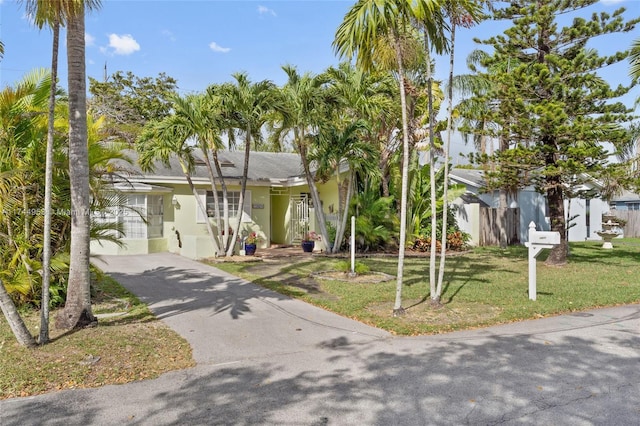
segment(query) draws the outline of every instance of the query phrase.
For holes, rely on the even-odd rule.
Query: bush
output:
[[[461,251],[466,249],[470,236],[462,231],[449,232],[447,236],[447,249],[453,251]],[[422,252],[428,252],[431,248],[431,237],[420,236],[414,240],[412,248],[415,250]],[[441,249],[441,241],[439,238],[436,242],[436,248],[439,252]]]
[[[351,263],[348,261],[341,261],[336,264],[336,270],[347,273],[351,271]],[[355,273],[360,275],[361,274],[369,273],[370,269],[367,265],[357,261],[355,263]]]

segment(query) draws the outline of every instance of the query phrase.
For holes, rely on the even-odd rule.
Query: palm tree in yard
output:
[[[338,119],[347,123],[357,120],[365,120],[370,127],[370,131],[363,135],[364,140],[376,147],[379,152],[378,166],[381,176],[380,175],[383,196],[389,196],[390,168],[390,161],[397,145],[395,134],[398,114],[397,100],[398,96],[396,82],[392,74],[386,71],[375,72],[369,73],[355,67],[350,63],[344,62],[337,67],[331,67],[325,72],[329,78],[329,89],[340,103],[339,107],[334,109]]]
[[[32,254],[36,252],[33,235],[37,216],[26,214],[32,206],[37,205],[33,198],[33,181],[37,180],[38,170],[36,165],[41,147],[39,141],[44,135],[44,114],[50,81],[50,76],[43,70],[33,72],[25,76],[14,88],[8,87],[0,91],[0,144],[3,148],[0,158],[0,237],[2,241],[0,245],[0,307],[19,343],[25,346],[35,346],[36,343],[26,327],[9,292],[23,292],[37,286],[37,276],[38,262],[34,260]]]
[[[340,56],[349,58],[356,57],[356,65],[366,70],[373,70],[376,50],[380,47],[381,39],[389,38],[394,49],[401,103],[403,144],[399,250],[395,301],[393,311],[394,315],[405,314],[402,305],[402,293],[406,230],[409,153],[409,131],[406,96],[404,59],[401,39],[410,32],[410,24],[416,20],[423,22],[426,29],[431,33],[437,33],[443,25],[439,12],[440,2],[436,0],[419,0],[415,1],[397,0],[359,0],[348,12],[337,30],[333,44],[336,51]]]
[[[65,306],[56,319],[56,325],[62,329],[71,329],[94,324],[96,320],[92,313],[90,289],[90,205],[89,172],[87,133],[85,51],[85,8],[86,4],[99,5],[99,1],[88,3],[83,0],[69,0],[64,2],[67,27],[67,50],[69,109],[69,163],[73,165],[69,171],[71,190],[71,238],[69,276]]]
[[[273,137],[278,140],[291,136],[296,150],[300,156],[305,176],[314,205],[321,206],[319,195],[308,157],[309,147],[312,137],[319,132],[320,125],[328,120],[329,115],[328,110],[332,102],[324,86],[327,81],[326,75],[314,75],[310,73],[300,74],[294,66],[286,65],[282,67],[288,78],[287,83],[281,88],[281,95],[285,106],[275,120]],[[315,212],[320,234],[323,241],[329,241],[325,216],[321,208],[316,208]]]
[[[631,66],[630,71],[630,76],[634,79],[640,79],[640,37],[632,43],[630,59]]]
[[[136,148],[139,154],[138,163],[143,170],[148,171],[154,169],[154,164],[157,159],[168,166],[173,155],[176,157],[198,206],[205,219],[205,224],[213,245],[216,256],[221,253],[211,223],[208,218],[206,206],[198,193],[192,180],[192,176],[195,166],[194,148],[189,142],[192,138],[196,137],[207,130],[198,123],[188,118],[192,114],[190,110],[193,106],[188,100],[175,98],[174,103],[174,113],[159,122],[152,122],[147,125],[136,142]]]
[[[75,13],[75,8],[79,0],[56,1],[34,0],[22,0],[25,4],[26,14],[31,16],[35,25],[41,30],[45,25],[51,27],[52,34],[51,84],[48,111],[48,123],[45,168],[44,231],[42,273],[43,279],[41,309],[41,320],[39,340],[40,344],[48,343],[49,338],[49,293],[51,253],[51,232],[52,214],[51,210],[52,200],[54,126],[55,116],[55,103],[57,87],[57,75],[60,27],[65,25],[68,15]],[[99,0],[88,0],[84,2],[88,9],[98,8],[100,4]]]
[[[446,14],[450,20],[450,48],[449,53],[450,62],[447,95],[448,104],[447,113],[447,124],[444,148],[444,178],[443,203],[440,263],[438,271],[438,277],[437,284],[432,280],[430,287],[431,301],[439,304],[442,292],[444,276],[446,253],[448,221],[448,183],[450,143],[452,135],[454,69],[456,28],[459,26],[470,27],[473,23],[478,21],[480,14],[480,8],[477,3],[466,0],[449,0],[445,6]],[[435,253],[432,252],[431,259],[435,259]],[[432,221],[433,230],[435,230],[434,222]],[[432,205],[432,212],[435,210]],[[434,245],[432,240],[432,250]]]
[[[233,235],[239,235],[242,216],[244,209],[244,202],[248,172],[251,147],[258,144],[262,141],[262,133],[263,127],[268,121],[273,111],[279,109],[282,105],[275,86],[271,81],[265,80],[253,84],[245,73],[233,73],[235,83],[210,86],[207,90],[208,95],[219,99],[222,115],[229,124],[228,133],[230,134],[229,141],[235,141],[235,135],[242,135],[245,153],[244,158],[243,172],[237,214],[237,221]],[[234,247],[233,243],[228,245],[227,252],[228,256],[232,255]]]
[[[360,172],[369,177],[376,176],[379,172],[377,165],[378,152],[374,146],[366,141],[366,134],[371,130],[364,120],[358,120],[347,124],[342,130],[335,125],[324,126],[321,131],[312,137],[312,142],[308,157],[308,161],[314,161],[318,164],[317,175],[321,178],[327,178],[331,175],[335,175],[340,195],[342,187],[346,187],[345,197],[339,196],[338,216],[339,220],[334,241],[329,241],[327,249],[334,253],[338,252],[346,229],[349,206],[353,195],[356,182],[356,175]],[[348,166],[348,176],[343,182],[340,167],[343,163]]]

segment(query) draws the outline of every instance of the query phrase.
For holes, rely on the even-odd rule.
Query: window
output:
[[[240,191],[227,191],[227,195],[229,212],[229,217],[235,217],[237,214],[240,198]],[[213,191],[207,191],[206,197],[206,201],[207,213],[208,217],[215,217],[215,204],[213,195]],[[218,199],[219,212],[221,216],[223,213],[223,195],[222,191],[218,191],[217,195]]]
[[[627,209],[630,210],[640,210],[640,203],[638,202],[630,202],[628,203],[627,204]]]
[[[148,238],[159,238],[163,237],[163,220],[164,200],[162,195],[148,195],[147,198],[148,205],[147,216],[147,224]]]
[[[227,196],[229,212],[229,218],[233,220],[237,215],[240,199],[240,191],[227,191]],[[200,196],[206,207],[208,217],[215,218],[215,203],[212,191],[198,191]],[[241,219],[242,222],[251,222],[251,191],[247,190],[245,191],[244,208],[244,213]],[[223,202],[222,191],[217,191],[219,212],[222,217],[223,214]],[[204,215],[203,215],[200,207],[198,207],[197,212],[196,219],[198,223],[204,223]]]
[[[124,233],[123,238],[130,239],[159,238],[163,237],[163,223],[164,199],[162,195],[133,194],[117,194],[112,206],[103,211],[94,214],[94,219],[98,223],[111,223],[116,222],[120,224]]]
[[[119,210],[118,220],[122,223],[125,236],[125,238],[131,239],[138,238],[147,238],[147,232],[146,225],[143,219],[146,215],[146,194],[128,194],[123,198],[127,201]]]

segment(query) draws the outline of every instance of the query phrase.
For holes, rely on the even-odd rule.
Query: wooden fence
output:
[[[624,237],[640,237],[640,210],[613,210],[612,213],[615,217],[626,221],[626,225],[624,227]]]
[[[500,246],[501,229],[506,239],[507,245],[519,244],[519,224],[520,212],[519,208],[494,208],[482,207],[480,210],[480,224],[479,228],[480,234],[479,246]]]

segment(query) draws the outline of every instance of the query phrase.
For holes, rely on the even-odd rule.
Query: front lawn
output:
[[[141,301],[108,276],[101,276],[95,286],[94,313],[101,316],[96,327],[64,332],[51,326],[51,343],[31,349],[19,346],[4,317],[0,314],[0,394],[0,399],[32,395],[64,389],[94,387],[110,384],[119,384],[156,377],[165,372],[195,366],[188,342],[155,317]],[[33,335],[38,336],[39,311],[30,311],[22,313],[26,323]],[[52,325],[57,312],[52,312],[51,319]]]
[[[537,301],[528,300],[528,271],[527,248],[519,246],[502,250],[498,248],[478,248],[463,254],[453,254],[447,257],[443,294],[441,307],[434,307],[427,302],[429,294],[429,263],[427,255],[419,258],[407,258],[405,262],[403,304],[408,314],[395,318],[391,315],[395,294],[395,279],[383,283],[349,282],[317,278],[313,273],[334,270],[340,259],[316,255],[311,258],[291,258],[254,263],[216,263],[215,266],[260,285],[322,307],[348,317],[403,335],[438,333],[516,321],[599,307],[640,302],[640,239],[614,240],[614,250],[603,250],[600,242],[572,243],[570,261],[565,267],[549,267],[544,264],[548,249],[539,256],[537,264]],[[396,275],[397,261],[395,257],[357,256],[357,260],[369,266],[371,271]]]

